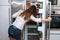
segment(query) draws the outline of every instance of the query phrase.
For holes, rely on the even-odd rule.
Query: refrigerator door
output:
[[[9,19],[10,10],[10,6],[0,6],[0,40],[8,40],[8,31],[9,23],[10,17]]]
[[[10,5],[11,0],[0,0],[0,5]]]
[[[26,2],[25,4],[26,0],[12,0],[11,3],[11,9],[12,13],[14,13],[21,9],[25,9]]]
[[[25,4],[26,0],[11,0],[11,15],[12,15],[16,12],[22,9],[25,10],[26,6],[26,2]],[[12,23],[15,19],[11,18],[12,19]]]

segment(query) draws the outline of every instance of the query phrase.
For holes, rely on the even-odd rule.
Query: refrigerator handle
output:
[[[48,34],[48,40],[50,40],[50,24],[52,23],[49,22]],[[50,6],[49,4],[50,8],[49,16],[51,17],[51,2],[49,2]]]
[[[11,25],[11,9],[9,7],[8,11],[9,15],[9,25]]]
[[[8,3],[11,4],[11,1],[13,0],[8,0]]]

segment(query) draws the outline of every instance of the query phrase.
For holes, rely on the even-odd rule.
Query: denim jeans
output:
[[[17,40],[21,40],[21,30],[17,28],[13,25],[11,25],[8,30],[9,37],[15,38]]]

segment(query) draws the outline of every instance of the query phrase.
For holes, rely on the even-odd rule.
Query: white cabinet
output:
[[[60,40],[60,28],[59,30],[57,29],[53,30],[51,30],[50,33],[50,40]]]
[[[11,0],[0,0],[0,5],[10,5]]]
[[[56,34],[51,34],[50,36],[50,40],[60,40],[60,35]]]
[[[0,40],[8,40],[8,33],[9,21],[10,17],[9,19],[10,10],[10,6],[0,6]]]

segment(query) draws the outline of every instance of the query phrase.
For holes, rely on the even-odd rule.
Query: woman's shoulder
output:
[[[19,10],[18,12],[19,16],[23,11],[24,10]]]

